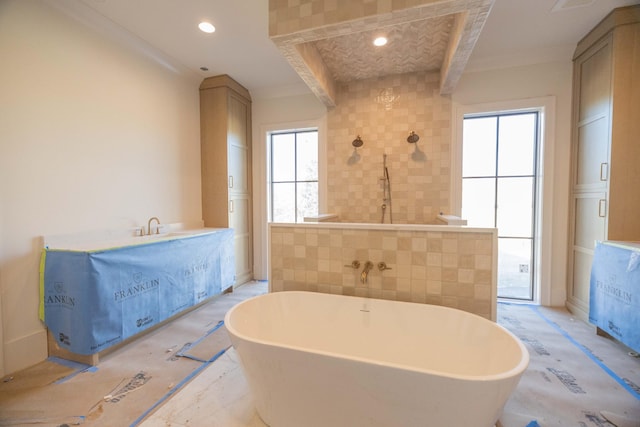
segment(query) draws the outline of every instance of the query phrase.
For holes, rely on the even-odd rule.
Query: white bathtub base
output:
[[[238,349],[258,414],[269,427],[426,427],[445,427],[458,426],[493,427],[502,414],[502,409],[518,379],[490,394],[485,393],[487,384],[455,384],[459,380],[443,378],[427,378],[409,371],[377,367],[375,372],[362,363],[316,355],[305,355],[305,360],[310,366],[302,366],[296,360],[300,356],[287,357],[276,350],[262,354],[255,359],[250,348]],[[448,390],[458,390],[456,399],[448,395]]]
[[[303,292],[280,292],[254,298],[239,304],[226,314],[225,322],[233,344],[238,354],[259,415],[269,427],[451,427],[456,426],[493,427],[501,416],[505,404],[528,363],[528,352],[517,338],[493,322],[461,311],[434,306],[378,300],[366,300],[371,312],[362,312],[362,298]]]

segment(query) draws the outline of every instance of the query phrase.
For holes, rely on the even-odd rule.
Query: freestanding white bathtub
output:
[[[258,296],[238,304],[226,314],[225,324],[240,359],[260,417],[270,427],[383,427],[493,427],[500,416],[505,403],[528,365],[529,355],[522,343],[504,328],[484,318],[462,311],[438,306],[307,292],[278,292]]]

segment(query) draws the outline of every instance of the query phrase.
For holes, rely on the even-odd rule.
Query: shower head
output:
[[[353,147],[358,148],[362,146],[363,145],[363,141],[360,136],[359,134],[357,137],[357,138],[352,141],[352,143]]]
[[[417,143],[418,139],[419,141],[419,136],[413,131],[412,130],[409,134],[409,135],[407,138],[407,142],[410,143]]]

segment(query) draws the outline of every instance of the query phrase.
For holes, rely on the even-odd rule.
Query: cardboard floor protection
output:
[[[78,371],[72,368],[49,361],[15,374],[5,382],[0,381],[0,426],[20,426],[57,427],[63,425],[116,426],[129,426],[139,424],[147,413],[152,412],[209,365],[209,361],[231,346],[227,333],[220,323],[229,308],[248,297],[265,292],[267,284],[263,282],[243,286],[236,292],[219,296],[193,311],[115,351],[101,358],[98,366]],[[183,355],[176,354],[181,350],[187,348]]]
[[[263,282],[242,286],[232,293],[221,296],[192,312],[104,357],[96,368],[83,370],[49,361],[0,380],[0,426],[52,426],[71,425],[104,426],[176,427],[200,425],[219,427],[264,427],[252,404],[251,396],[236,353],[232,348],[224,352],[230,343],[223,325],[219,325],[227,310],[244,299],[266,292],[267,284]],[[514,304],[498,304],[498,321],[518,336],[530,352],[531,362],[507,404],[499,427],[615,427],[637,427],[640,420],[640,359],[630,356],[628,349],[613,340],[596,335],[593,327],[572,317],[566,310]]]
[[[499,304],[498,322],[515,334],[524,342],[530,354],[530,363],[517,388],[505,407],[505,414],[519,414],[528,416],[541,427],[569,426],[592,427],[608,427],[613,426],[602,413],[616,414],[621,419],[640,421],[640,359],[632,357],[624,346],[612,340],[597,336],[594,328],[557,310],[525,305]]]
[[[498,304],[499,322],[521,338],[530,353],[531,362],[519,385],[506,405],[503,417],[499,420],[498,427],[640,427],[640,395],[631,394],[640,382],[640,359],[629,356],[627,348],[616,342],[596,335],[593,327],[575,319],[564,309],[549,309],[526,305]],[[251,394],[239,364],[237,353],[232,348],[215,363],[206,369],[190,384],[143,422],[140,427],[152,427],[202,425],[225,427],[266,427],[257,414],[252,404]],[[614,425],[602,415],[613,413],[622,418],[617,418],[621,424]],[[623,387],[617,382],[616,377],[628,387]]]

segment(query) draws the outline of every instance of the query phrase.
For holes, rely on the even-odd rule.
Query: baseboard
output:
[[[566,302],[566,306],[569,311],[577,318],[587,323],[589,323],[589,318],[588,311],[576,304],[571,302],[572,301],[567,300]]]
[[[27,368],[45,360],[48,356],[47,347],[47,334],[45,328],[29,335],[13,340],[4,343],[4,352],[5,374],[9,374]]]

